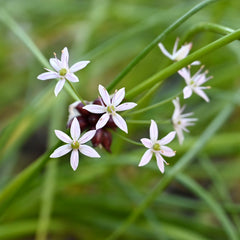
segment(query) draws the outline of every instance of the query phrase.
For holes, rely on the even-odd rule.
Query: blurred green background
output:
[[[186,136],[186,141],[180,147],[176,139],[170,146],[178,151],[176,157],[167,160],[171,165],[166,167],[167,175],[162,175],[157,168],[155,160],[143,168],[136,167],[145,149],[123,141],[117,135],[113,136],[112,155],[101,149],[96,149],[103,157],[99,160],[81,157],[79,166],[76,172],[72,171],[69,162],[69,156],[50,161],[45,167],[31,177],[17,193],[4,206],[0,207],[0,239],[72,240],[91,239],[107,239],[113,232],[122,227],[129,215],[133,217],[138,210],[138,206],[145,206],[135,221],[129,220],[129,224],[119,238],[113,236],[108,239],[175,239],[191,240],[212,239],[240,239],[240,159],[240,120],[239,98],[235,91],[240,87],[239,80],[240,57],[239,42],[236,41],[200,59],[214,78],[208,82],[212,89],[206,91],[211,100],[208,104],[195,95],[187,101],[180,101],[187,104],[187,112],[192,111],[199,120]],[[83,59],[92,61],[85,69],[77,73],[80,81],[76,88],[85,99],[92,100],[96,98],[98,84],[108,85],[138,53],[166,28],[200,1],[178,0],[165,1],[149,0],[36,0],[32,1],[9,0],[0,2],[0,131],[0,186],[1,192],[20,173],[31,164],[57,141],[52,130],[59,129],[65,131],[68,114],[68,105],[74,101],[63,90],[56,99],[53,92],[55,81],[37,81],[36,76],[43,72],[43,65],[6,24],[12,22],[3,14],[7,13],[29,36],[48,60],[55,51],[60,58],[60,52],[66,45],[70,53],[70,65]],[[237,30],[239,25],[240,0],[230,0],[213,3],[194,15],[162,41],[168,50],[172,49],[176,37],[184,38],[189,30],[200,23],[207,22],[215,23]],[[156,46],[123,80],[117,87],[125,87],[127,91],[157,72],[172,64]],[[145,105],[156,103],[174,95],[184,87],[184,81],[176,74],[165,81],[155,93],[145,101]],[[231,107],[228,119],[220,124],[217,132],[194,153],[194,147],[202,137],[203,132],[227,104]],[[134,116],[141,120],[163,120],[170,119],[173,111],[173,104],[169,102],[156,109]],[[203,30],[185,41],[193,41],[193,52],[221,37],[219,34]],[[137,141],[143,137],[148,137],[149,124],[137,126],[129,123],[129,137]],[[184,158],[192,159],[181,172],[173,171],[168,174],[168,170]],[[159,126],[161,137],[173,129],[171,124],[163,124]],[[160,183],[159,192],[154,193]]]

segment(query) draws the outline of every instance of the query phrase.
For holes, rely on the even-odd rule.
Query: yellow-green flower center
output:
[[[153,145],[153,150],[158,151],[160,151],[161,147],[160,149],[160,144],[156,143]]]
[[[115,110],[114,106],[111,105],[107,107],[107,112],[110,114],[114,112]]]
[[[80,144],[78,143],[80,142],[76,141],[71,144],[72,149],[79,149]]]
[[[59,73],[61,76],[65,76],[67,72],[67,69],[63,68],[59,71]]]

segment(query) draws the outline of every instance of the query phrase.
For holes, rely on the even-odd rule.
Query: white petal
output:
[[[87,142],[93,138],[96,132],[96,130],[91,130],[87,132],[79,139],[80,144],[86,143]]]
[[[186,57],[187,56],[189,52],[192,47],[192,44],[190,43],[188,44],[183,46],[179,49],[174,57],[175,60],[179,61]]]
[[[204,73],[203,74],[199,74],[195,81],[198,86],[199,86],[206,82],[208,79]]]
[[[115,106],[117,106],[121,103],[125,96],[125,88],[121,88],[118,92],[117,90],[116,92],[113,96],[112,100],[112,104]]]
[[[60,61],[56,58],[50,58],[49,63],[50,61],[50,64],[55,70],[59,72],[63,67]]]
[[[152,146],[153,145],[151,140],[146,138],[143,138],[139,141],[141,141],[143,145],[147,148],[151,148]]]
[[[158,141],[158,143],[161,145],[159,146],[165,145],[169,143],[175,138],[176,133],[177,132],[173,131],[168,134],[163,138]]]
[[[156,156],[157,164],[158,167],[161,172],[164,173],[164,163],[165,161],[159,153],[156,153],[155,156]]]
[[[77,119],[78,118],[74,118],[72,122],[70,130],[71,136],[74,141],[77,141],[79,139],[81,132],[79,123]]]
[[[197,66],[195,65],[200,65],[202,63],[199,61],[195,61],[190,64],[190,65]]]
[[[98,87],[99,93],[104,103],[108,106],[110,105],[110,97],[106,89],[101,85],[99,85],[99,89]]]
[[[184,136],[183,132],[181,128],[175,128],[178,138],[179,142],[179,143],[181,146],[184,140]]]
[[[175,155],[175,151],[174,151],[170,148],[166,146],[161,146],[161,148],[160,153],[165,156],[170,157],[176,156]]]
[[[173,55],[177,52],[178,42],[179,44],[179,39],[177,36],[175,43],[174,44],[173,51]]]
[[[74,171],[77,169],[79,162],[79,154],[77,149],[74,149],[71,154],[70,161],[71,166]]]
[[[151,120],[150,131],[150,138],[152,141],[153,142],[157,141],[158,137],[158,128],[156,122],[153,120]]]
[[[185,86],[183,90],[184,98],[184,99],[188,98],[192,95],[192,91],[191,87],[187,86],[186,87]]]
[[[105,113],[105,115],[104,113],[98,121],[96,125],[96,130],[97,130],[105,126],[108,121],[110,117],[108,113]]]
[[[80,70],[86,67],[90,62],[91,61],[82,61],[75,63],[72,67],[71,65],[70,72],[75,72]]]
[[[173,60],[173,58],[171,54],[166,50],[162,43],[159,43],[158,45],[164,55],[168,57],[169,59]]]
[[[44,73],[43,73],[37,76],[37,79],[42,80],[54,79],[59,77],[58,73],[54,72],[46,72]]]
[[[123,111],[128,110],[133,108],[138,104],[131,102],[127,102],[125,103],[124,103],[116,107],[116,111]]]
[[[64,145],[60,147],[55,150],[54,151],[50,156],[50,158],[57,158],[62,156],[66,154],[72,150],[72,149],[70,144],[65,144],[67,145]]]
[[[77,76],[73,73],[67,73],[65,76],[66,79],[72,82],[79,82],[79,80]]]
[[[59,80],[56,85],[55,90],[54,91],[56,97],[62,89],[65,83],[65,79],[61,79],[63,80]]]
[[[65,133],[59,130],[55,130],[55,133],[58,138],[62,141],[66,143],[72,143],[72,139]]]
[[[100,156],[92,147],[85,145],[81,145],[79,151],[83,154],[89,157],[96,158],[100,158]]]
[[[117,114],[112,115],[113,120],[116,125],[122,130],[127,133],[128,133],[128,130],[127,125],[125,121],[120,115],[116,113]]]
[[[205,92],[198,88],[196,88],[195,87],[194,92],[204,99],[206,102],[209,102],[209,98],[208,97],[205,93]]]
[[[185,79],[185,80],[187,84],[190,82],[190,73],[188,69],[186,68],[182,68],[182,69],[177,72]]]
[[[152,152],[149,148],[144,154],[142,157],[138,166],[140,167],[145,165],[148,164],[152,157]]]
[[[66,46],[62,51],[61,60],[62,63],[64,68],[68,69],[68,67],[69,55],[68,50]]]
[[[174,122],[178,121],[181,113],[181,109],[180,105],[179,98],[177,98],[172,101],[175,107],[174,112],[172,116],[172,121]]]
[[[82,108],[92,113],[100,114],[106,112],[106,111],[105,107],[104,107],[100,105],[94,104],[90,104],[85,106]]]

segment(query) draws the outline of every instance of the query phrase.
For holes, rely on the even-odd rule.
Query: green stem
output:
[[[161,101],[157,103],[141,109],[139,110],[138,110],[128,113],[128,115],[132,115],[141,113],[145,112],[149,110],[151,110],[167,103],[171,101],[181,94],[183,92],[180,92],[178,93],[172,97],[169,98],[165,100]]]
[[[232,112],[234,108],[232,104],[229,104],[223,108],[223,109],[209,125],[205,130],[198,140],[188,152],[171,168],[155,186],[138,207],[137,206],[119,228],[114,231],[106,240],[113,240],[118,238],[121,234],[125,232],[126,230],[140,215],[163,191],[171,182],[179,172],[180,172],[193,160],[195,155],[204,147],[207,142],[225,122],[228,118]]]
[[[132,124],[136,125],[134,124],[146,125],[150,125],[151,121],[152,120],[126,120],[128,124]],[[167,124],[171,123],[171,120],[164,120],[160,121],[154,121],[158,124]]]
[[[107,88],[108,91],[111,91],[127,74],[132,70],[135,65],[139,62],[155,47],[157,43],[161,40],[168,34],[173,31],[183,23],[189,18],[197,12],[201,10],[203,8],[212,3],[218,1],[216,0],[207,0],[198,4],[178,19],[153,40],[149,45],[140,52],[140,54],[135,57],[119,75],[111,82]]]
[[[217,40],[198,50],[193,53],[187,57],[179,61],[174,63],[168,67],[154,75],[137,86],[131,90],[126,94],[126,98],[130,99],[145,91],[145,90],[162,81],[184,67],[185,67],[201,57],[212,52],[212,51],[216,50],[225,45],[239,38],[240,38],[240,29],[239,29],[234,32],[227,35]]]
[[[193,38],[193,36],[194,36],[200,32],[202,32],[204,31],[216,33],[222,35],[226,35],[234,32],[234,30],[230,28],[217,24],[213,23],[209,23],[203,22],[204,23],[199,23],[195,25],[186,32],[181,39],[181,43],[187,42],[188,40]]]
[[[135,145],[143,147],[143,146],[144,145],[139,142],[137,142],[126,137],[125,137],[122,135],[114,131],[111,131],[111,132],[125,141]]]
[[[230,239],[234,240],[238,240],[240,238],[238,238],[236,230],[231,223],[226,214],[216,200],[205,190],[199,185],[195,182],[189,177],[185,175],[181,174],[178,174],[176,178],[179,181],[185,186],[189,188],[190,190],[196,194],[206,202],[218,218],[222,225],[229,238]]]
[[[77,93],[76,89],[75,89],[70,81],[67,81],[70,87],[74,93],[78,98],[78,100],[80,100],[85,106],[86,104],[83,98],[81,97],[79,93]]]

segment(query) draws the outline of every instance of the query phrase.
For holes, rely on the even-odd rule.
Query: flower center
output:
[[[73,141],[71,145],[72,149],[79,149],[80,144],[78,143],[80,142],[76,141],[74,143]]]
[[[65,76],[67,72],[67,69],[63,68],[59,71],[59,73],[61,76]]]
[[[115,109],[113,105],[111,105],[107,107],[107,112],[110,114],[116,111],[115,110]]]
[[[158,151],[160,151],[161,147],[160,149],[160,144],[156,143],[153,145],[153,150]]]

